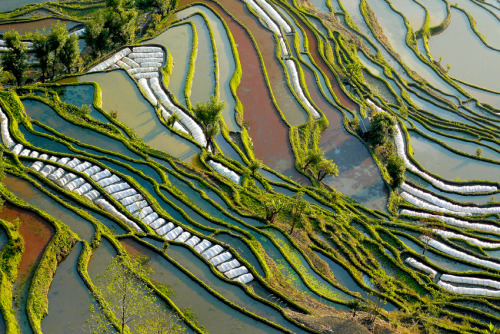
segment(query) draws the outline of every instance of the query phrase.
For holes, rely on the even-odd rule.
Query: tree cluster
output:
[[[197,104],[193,111],[198,122],[199,123],[206,138],[207,143],[205,148],[208,149],[210,144],[213,140],[220,132],[220,126],[219,122],[221,117],[222,110],[224,109],[225,105],[224,101],[219,101],[215,96],[211,96],[210,100],[205,103],[197,103]]]
[[[76,35],[69,36],[68,31],[63,23],[57,21],[48,33],[44,30],[33,33],[28,36],[32,41],[33,45],[32,51],[36,57],[41,74],[41,81],[44,82],[48,79],[52,79],[62,72],[71,73],[74,68],[78,66],[80,59],[78,40]],[[10,72],[15,79],[18,86],[22,85],[25,79],[26,72],[30,69],[30,65],[28,61],[28,50],[25,44],[21,41],[21,37],[17,31],[12,30],[4,34],[5,45],[9,48],[3,55],[1,61],[4,70]]]
[[[84,37],[87,44],[91,49],[90,54],[95,57],[99,57],[103,54],[121,46],[132,43],[135,38],[137,11],[134,7],[134,3],[129,0],[106,0],[106,9],[101,11],[97,12],[93,18],[87,22]]]
[[[78,65],[80,55],[78,43],[78,37],[75,35],[70,36],[64,23],[58,22],[52,26],[51,30],[48,34],[44,31],[38,31],[30,36],[33,42],[33,52],[37,58],[41,74],[41,81],[44,82],[48,79],[52,79],[58,75],[62,70],[67,73],[71,73],[74,68]]]
[[[138,9],[151,9],[155,10],[163,17],[167,15],[171,10],[175,9],[176,6],[178,2],[178,0],[173,0],[169,1],[165,0],[136,0],[135,3]]]
[[[304,162],[303,170],[306,171],[308,167],[311,167],[312,171],[315,175],[316,179],[320,182],[327,176],[338,176],[339,171],[337,166],[333,161],[329,160],[324,157],[324,152],[320,149],[315,149],[309,151],[306,156]]]
[[[372,118],[370,137],[371,142],[374,146],[378,146],[383,145],[390,141],[394,136],[396,132],[396,122],[395,118],[386,113],[379,112],[375,114]]]

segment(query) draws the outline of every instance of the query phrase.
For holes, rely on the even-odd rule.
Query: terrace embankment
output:
[[[296,180],[306,182],[304,177],[295,170],[294,165],[295,160],[289,139],[289,129],[282,119],[271,98],[271,94],[262,70],[260,60],[256,48],[248,32],[237,22],[232,19],[219,4],[208,1],[185,0],[180,2],[181,7],[194,2],[204,3],[219,14],[229,27],[238,49],[242,72],[241,82],[237,90],[237,94],[244,107],[244,118],[250,127],[249,131],[253,141],[255,155],[270,167],[288,176],[292,176]],[[233,15],[238,18],[243,18],[247,15],[246,8],[241,4],[233,2],[224,3],[225,8]],[[274,53],[274,39],[268,35],[268,41],[264,48],[270,48]],[[257,23],[250,18],[247,28],[262,29]]]

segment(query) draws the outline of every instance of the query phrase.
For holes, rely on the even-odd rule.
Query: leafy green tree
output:
[[[72,69],[78,65],[78,61],[80,56],[78,42],[78,38],[76,35],[72,35],[67,39],[62,48],[60,52],[59,57],[61,63],[65,68],[67,74],[71,73]]]
[[[327,159],[322,159],[315,167],[317,175],[316,177],[319,182],[320,182],[327,176],[338,176],[339,171],[337,165],[333,162]]]
[[[346,306],[349,308],[352,313],[352,317],[354,318],[355,317],[357,312],[363,309],[363,304],[360,299],[355,298],[353,299],[348,301]]]
[[[106,0],[106,9],[97,12],[93,18],[86,23],[86,31],[83,37],[90,48],[92,56],[99,56],[112,49],[127,44],[131,44],[135,38],[137,11],[131,5],[131,1],[123,0]]]
[[[379,112],[375,114],[372,119],[372,125],[370,134],[370,138],[374,146],[378,146],[382,145],[389,141],[395,135],[396,131],[396,122],[395,118],[386,113]]]
[[[266,212],[266,216],[265,219],[271,224],[274,222],[278,213],[282,211],[286,208],[286,204],[284,200],[281,198],[273,198],[264,202],[264,207]]]
[[[151,8],[157,11],[162,15],[160,16],[166,16],[168,13],[171,7],[171,1],[163,0],[136,0],[135,2],[137,7],[141,9],[149,9]]]
[[[224,110],[225,104],[223,101],[219,101],[215,96],[211,96],[209,101],[205,103],[198,103],[194,109],[195,116],[202,129],[207,141],[206,148],[208,149],[210,144],[215,136],[220,133],[220,126],[219,122],[221,115],[223,108]]]
[[[119,255],[110,264],[103,275],[99,276],[96,286],[96,291],[118,320],[118,327],[119,333],[123,333],[127,330],[132,333],[144,334],[149,333],[184,333],[179,326],[177,317],[166,311],[159,310],[153,291],[148,288],[140,277],[146,277],[152,273],[152,269],[148,269],[137,259]],[[90,307],[90,317],[87,321],[90,330],[94,333],[114,333],[112,322],[102,312]]]
[[[167,118],[166,123],[166,125],[169,127],[173,127],[178,120],[179,122],[179,115],[175,113],[173,113]]]
[[[25,72],[29,69],[29,65],[27,61],[27,50],[26,46],[22,42],[20,36],[18,32],[14,30],[11,30],[4,34],[4,40],[6,45],[9,49],[3,54],[1,63],[4,69],[10,72],[14,77],[19,87],[24,81],[24,76]]]
[[[405,179],[405,175],[406,166],[403,158],[395,154],[393,154],[388,157],[387,162],[386,168],[388,173],[391,178],[391,186],[394,188],[398,187],[402,185]]]
[[[297,222],[303,219],[304,219],[304,215],[305,213],[309,208],[309,203],[303,199],[303,193],[304,192],[300,191],[295,194],[294,194],[292,198],[292,202],[289,204],[291,209],[292,222],[291,227],[290,234],[293,234],[293,232],[296,226]]]
[[[480,147],[478,147],[475,152],[476,157],[481,157],[483,152],[482,148]]]
[[[255,176],[255,172],[260,169],[263,168],[263,163],[261,160],[255,159],[250,162],[249,166],[248,166],[251,171],[252,176]]]
[[[488,334],[500,334],[500,329],[496,328],[492,323],[490,323],[487,331],[485,332]]]
[[[47,36],[42,30],[42,32],[36,31],[31,37],[33,45],[33,51],[35,55],[38,60],[41,73],[41,81],[44,83],[49,76],[49,70],[52,66],[52,62],[54,61],[53,56],[50,49]]]
[[[50,32],[47,37],[47,43],[51,53],[52,51],[54,60],[52,63],[52,78],[56,76],[59,68],[59,64],[60,54],[68,38],[68,31],[64,23],[58,22],[53,25]]]
[[[304,171],[310,165],[315,165],[319,163],[323,159],[324,153],[321,149],[312,149],[314,150],[309,150],[304,160],[305,163],[303,167]]]

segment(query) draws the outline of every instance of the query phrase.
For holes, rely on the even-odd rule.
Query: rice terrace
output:
[[[500,0],[0,0],[0,333],[218,333],[337,333],[342,334],[389,333],[500,333]]]

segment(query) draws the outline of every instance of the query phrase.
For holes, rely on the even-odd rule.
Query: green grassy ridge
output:
[[[411,141],[407,130],[405,125],[400,122],[400,127],[402,131],[402,134],[407,144],[405,146],[405,150],[407,158],[420,170],[433,177],[444,182],[448,183],[452,185],[471,185],[478,184],[474,180],[470,181],[460,181],[448,180],[444,179],[438,175],[431,173],[424,168],[418,163],[413,156],[413,153],[411,147]],[[495,185],[498,183],[485,180],[485,181],[481,180],[481,183]],[[446,199],[449,200],[451,199]]]
[[[0,219],[0,226],[7,235],[8,241],[0,250],[0,313],[4,321],[6,329],[8,333],[20,333],[20,328],[13,309],[13,286],[17,277],[17,266],[19,265],[24,248],[24,241],[16,225]]]
[[[480,146],[488,148],[500,154],[500,149],[497,148],[488,144],[482,143],[481,140],[482,140],[481,136],[478,136],[479,139],[474,140],[466,137],[457,136],[442,132],[433,128],[429,126],[427,122],[420,120],[419,122],[423,127],[432,132],[448,138],[456,139],[462,141],[476,144]],[[494,159],[484,158],[478,160],[487,161],[495,161]],[[498,139],[489,140],[491,139],[483,138],[496,143],[499,144]],[[418,115],[410,115],[410,118],[419,119]],[[475,135],[475,133],[464,131],[463,132],[470,135]],[[421,131],[417,129],[411,129],[414,131],[420,133]],[[443,129],[447,127],[437,125],[436,127],[438,128],[442,127]],[[471,154],[466,155],[472,158]],[[454,131],[456,129],[452,128],[450,130]],[[410,119],[406,121],[411,122]],[[436,138],[432,140],[437,141]],[[474,155],[477,160],[478,157]],[[435,125],[431,122],[430,124]],[[463,153],[466,154],[468,153]]]

